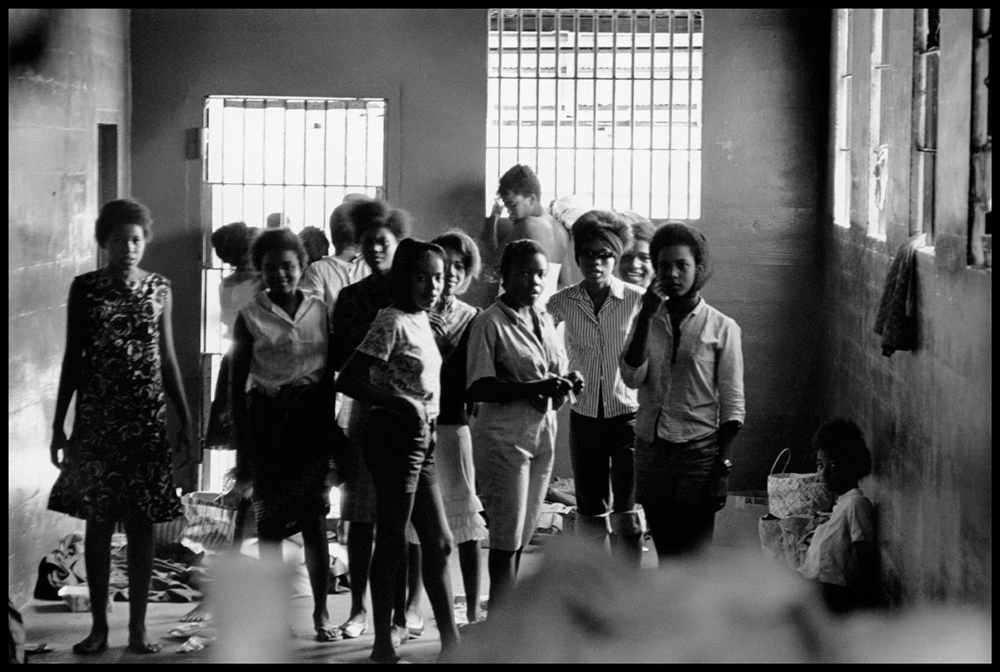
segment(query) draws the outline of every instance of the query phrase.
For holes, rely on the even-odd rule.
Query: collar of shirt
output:
[[[594,316],[593,306],[593,302],[582,281],[571,286],[569,296],[575,300],[584,303],[587,307],[591,316]],[[608,297],[618,300],[624,300],[624,281],[613,276],[611,279],[610,289]],[[603,310],[607,302],[599,309]]]
[[[522,316],[522,314],[512,308],[504,301],[498,297],[495,302],[500,307],[501,311],[513,321],[522,323],[527,326],[531,333],[534,333],[534,325],[528,320]],[[543,315],[547,315],[547,311],[539,306],[539,304],[535,304],[529,308],[534,314],[541,324],[543,324]]]
[[[705,311],[706,303],[703,297],[699,297],[698,301],[693,309],[686,315],[682,319],[680,323],[682,327],[685,322],[695,318]],[[660,319],[666,322],[669,327],[671,325],[669,312],[667,309],[667,302],[665,301],[661,306],[655,316],[655,319]]]
[[[302,295],[303,299],[293,319],[282,309],[271,300],[267,291],[260,292],[256,297],[257,301],[265,308],[273,314],[287,322],[294,324],[302,319],[306,313],[308,308],[308,303],[313,301],[322,302],[313,292],[295,289]]]

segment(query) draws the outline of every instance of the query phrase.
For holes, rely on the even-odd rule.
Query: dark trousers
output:
[[[660,561],[696,551],[711,541],[713,535],[716,510],[707,494],[709,480],[718,451],[715,434],[705,439],[679,444],[657,439],[651,444],[641,440],[636,441],[637,497],[645,511],[648,526]]]
[[[608,418],[592,418],[570,412],[570,454],[575,483],[578,513],[587,516],[601,516],[609,512],[620,513],[632,511],[636,504],[635,473],[634,413]]]

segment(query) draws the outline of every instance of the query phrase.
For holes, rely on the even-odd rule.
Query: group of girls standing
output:
[[[456,544],[472,622],[478,618],[479,546],[489,524],[490,609],[501,606],[516,577],[522,551],[533,534],[553,466],[557,409],[572,401],[570,432],[582,532],[602,537],[610,530],[622,555],[638,565],[643,527],[635,502],[643,503],[660,557],[704,544],[718,501],[724,501],[727,452],[742,421],[742,360],[736,323],[704,303],[697,293],[709,274],[705,237],[683,224],[667,224],[650,239],[648,223],[629,223],[615,213],[591,210],[574,223],[575,255],[585,279],[541,304],[549,263],[544,249],[530,238],[508,242],[499,260],[503,293],[482,313],[458,299],[479,270],[479,253],[469,236],[455,230],[426,243],[408,238],[408,215],[372,199],[355,199],[337,209],[331,219],[338,260],[319,259],[308,269],[303,243],[287,228],[267,229],[255,237],[249,254],[265,288],[238,309],[232,324],[229,383],[238,490],[250,487],[263,554],[279,558],[282,538],[301,530],[314,601],[313,621],[319,642],[358,636],[368,629],[363,594],[371,571],[374,635],[373,660],[393,663],[406,636],[407,525],[419,541],[419,565],[445,654],[459,642],[447,565]],[[90,654],[107,648],[106,600],[110,530],[118,519],[127,525],[132,602],[129,647],[136,652],[157,650],[145,637],[144,614],[152,556],[152,524],[179,515],[164,432],[165,392],[181,415],[181,449],[190,445],[190,420],[173,352],[168,281],[138,268],[150,231],[149,211],[133,200],[105,204],[97,223],[97,239],[109,254],[107,267],[75,279],[70,296],[69,332],[55,418],[51,460],[63,470],[49,506],[87,520],[87,559],[94,618],[93,633],[73,650]],[[352,588],[351,617],[341,626],[331,625],[326,607],[329,559],[325,528],[331,482],[331,453],[336,445],[343,453],[338,461]],[[68,440],[62,426],[73,392],[78,396],[74,435]],[[614,276],[616,272],[651,285],[643,290]],[[565,348],[552,319],[566,322]],[[470,424],[469,403],[479,402],[477,418]],[[359,272],[358,250],[370,273]],[[337,442],[341,425],[348,440]]]

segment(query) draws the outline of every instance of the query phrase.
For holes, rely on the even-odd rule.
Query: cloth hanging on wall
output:
[[[925,245],[925,234],[916,234],[901,246],[888,272],[876,319],[874,332],[882,337],[882,352],[884,356],[891,356],[896,350],[914,350],[917,344],[918,328],[916,305],[916,267],[915,258],[916,250]]]

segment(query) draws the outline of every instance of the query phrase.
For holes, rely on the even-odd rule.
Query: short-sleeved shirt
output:
[[[594,303],[581,282],[561,290],[549,299],[547,308],[555,323],[566,322],[565,338],[570,370],[581,370],[586,384],[583,392],[572,406],[574,412],[592,418],[599,417],[599,410],[603,410],[603,417],[614,417],[635,412],[638,407],[636,391],[624,385],[619,368],[619,359],[632,323],[639,310],[644,291],[617,278],[612,278],[608,296],[595,315]]]
[[[333,323],[333,315],[340,292],[346,287],[368,276],[371,272],[369,267],[360,256],[349,263],[334,256],[326,256],[309,265],[304,273],[300,284],[300,288],[311,291],[319,295],[326,306],[331,327]]]
[[[239,311],[252,338],[252,357],[249,376],[253,387],[273,397],[284,386],[319,382],[322,378],[327,364],[329,335],[325,305],[312,293],[303,293],[303,299],[293,319],[272,302],[265,291],[257,294],[254,300]]]
[[[426,312],[407,313],[391,305],[379,312],[357,351],[380,360],[370,370],[370,382],[375,386],[394,393],[418,399],[424,402],[428,418],[433,420],[439,415],[440,381],[442,359]]]
[[[650,443],[656,438],[675,443],[695,441],[711,435],[723,424],[730,421],[744,422],[745,413],[741,330],[735,321],[700,299],[694,309],[680,321],[680,339],[675,347],[673,331],[666,305],[662,306],[651,319],[644,361],[639,367],[631,367],[625,362],[624,355],[634,334],[635,321],[620,360],[622,379],[627,386],[638,390],[639,409],[636,416],[635,433],[641,439]]]
[[[550,314],[536,305],[530,308],[539,322],[542,339],[537,336],[531,319],[526,319],[498,298],[493,304],[473,319],[470,329],[467,368],[467,378],[468,386],[483,378],[495,378],[502,382],[532,382],[548,378],[553,375],[566,376],[568,364],[566,353],[557,335]]]
[[[804,560],[799,570],[805,577],[825,583],[848,587],[857,587],[857,568],[851,566],[850,544],[857,542],[876,542],[876,519],[874,506],[858,487],[839,496],[828,521],[816,527]]]

